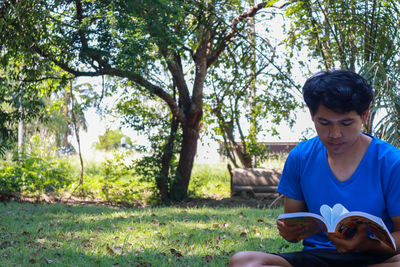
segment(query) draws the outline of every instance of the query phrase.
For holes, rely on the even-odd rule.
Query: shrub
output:
[[[70,172],[71,168],[67,160],[63,159],[42,159],[37,157],[31,156],[32,157],[27,157],[21,162],[20,166],[21,166],[23,175],[22,178],[24,190],[37,194],[47,193],[56,191],[68,185],[71,181],[68,175]]]
[[[66,159],[58,159],[50,157],[42,159],[33,155],[22,155],[21,159],[18,161],[7,160],[2,162],[0,169],[0,194],[4,196],[14,196],[20,193],[26,193],[32,195],[41,195],[39,194],[54,192],[66,186],[72,182],[69,176],[71,172],[71,167]]]
[[[113,156],[100,163],[90,163],[85,170],[84,182],[79,188],[75,182],[71,187],[73,194],[82,197],[89,197],[112,202],[127,204],[139,204],[141,205],[150,203],[156,201],[153,193],[154,183],[142,180],[142,179],[131,166],[130,161],[130,154],[126,152],[121,152],[115,151]],[[72,188],[76,186],[76,190]]]
[[[15,163],[10,162],[6,164],[1,164],[0,169],[0,195],[2,199],[7,199],[16,196],[21,192],[22,184],[22,173],[21,168],[17,168]]]

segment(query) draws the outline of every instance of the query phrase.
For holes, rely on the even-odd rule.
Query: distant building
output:
[[[290,152],[296,145],[297,147],[298,142],[260,142],[260,145],[264,145],[268,147],[270,149],[270,153],[273,154],[286,154]]]
[[[261,145],[265,146],[269,148],[269,153],[272,154],[287,154],[300,142],[259,142],[260,147]],[[226,155],[225,154],[225,148],[224,143],[220,143],[219,145],[218,154],[219,152],[221,158],[225,160]],[[240,145],[240,143],[237,144]]]

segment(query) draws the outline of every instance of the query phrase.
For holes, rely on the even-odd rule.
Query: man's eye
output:
[[[348,126],[352,125],[352,122],[343,122],[342,125],[344,126]]]
[[[328,125],[329,123],[330,122],[320,121],[319,122],[320,124],[324,126]]]

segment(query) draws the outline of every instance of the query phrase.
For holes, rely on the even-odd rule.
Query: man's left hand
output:
[[[367,228],[365,224],[361,224],[356,226],[356,233],[350,238],[338,236],[333,233],[328,233],[328,236],[332,243],[336,245],[337,251],[341,253],[344,253],[356,250],[363,251],[368,251],[372,249],[380,243],[380,241],[372,239],[368,237],[366,228]]]

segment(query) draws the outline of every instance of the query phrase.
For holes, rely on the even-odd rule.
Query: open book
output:
[[[282,220],[288,225],[304,224],[306,230],[297,237],[297,242],[309,236],[322,232],[334,233],[338,236],[350,238],[355,234],[357,224],[367,224],[367,233],[370,238],[377,239],[383,242],[393,249],[396,250],[396,244],[391,234],[388,230],[382,219],[376,216],[363,212],[356,211],[350,212],[340,204],[335,204],[332,209],[326,205],[322,205],[320,209],[321,215],[308,212],[303,212],[287,213],[281,214],[278,218],[278,220]]]

